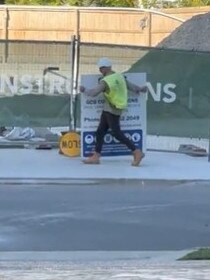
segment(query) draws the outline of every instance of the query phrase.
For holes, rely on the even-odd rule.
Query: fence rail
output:
[[[135,45],[140,46],[155,46],[167,36],[184,21],[197,14],[202,14],[210,11],[210,7],[166,9],[157,11],[153,10],[121,8],[92,8],[64,7],[22,6],[2,5],[0,8],[0,39],[11,40],[33,40],[69,41],[73,35],[80,37],[83,42]]]
[[[101,56],[106,56],[113,60],[114,70],[122,72],[146,72],[147,76],[148,95],[147,108],[147,124],[148,134],[155,135],[198,138],[208,138],[210,113],[210,86],[209,82],[210,62],[210,52],[205,52],[174,50],[169,50],[147,47],[127,46],[112,44],[104,44],[90,43],[77,41],[77,48],[72,48],[72,42],[41,42],[9,40],[6,62],[2,62],[0,73],[0,126],[63,126],[80,127],[80,95],[76,94],[80,75],[85,74],[98,74],[96,63]],[[4,39],[0,43],[0,53],[4,54]],[[73,124],[73,115],[75,119]]]

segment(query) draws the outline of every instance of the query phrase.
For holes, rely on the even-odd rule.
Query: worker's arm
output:
[[[87,94],[88,96],[92,96],[92,97],[96,96],[102,92],[104,92],[106,89],[106,85],[104,81],[100,81],[98,85],[91,89],[88,89],[83,86],[80,86],[80,92],[83,93]]]
[[[147,86],[139,86],[135,84],[132,83],[126,79],[125,79],[126,81],[127,89],[130,91],[138,94],[142,92],[144,93],[147,92]]]

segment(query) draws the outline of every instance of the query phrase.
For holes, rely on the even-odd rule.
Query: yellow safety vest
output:
[[[128,96],[126,82],[124,76],[120,73],[113,73],[113,74],[106,76],[103,79],[107,84],[109,88],[109,91],[104,93],[105,97],[108,101],[109,103],[113,105],[118,109],[125,109],[127,106],[127,100]]]

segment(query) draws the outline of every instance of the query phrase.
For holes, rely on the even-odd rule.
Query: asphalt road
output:
[[[69,184],[41,185],[32,184],[0,185],[0,251],[59,251],[82,250],[108,250],[112,251],[119,250],[180,250],[206,246],[210,246],[210,182],[180,182],[128,180],[129,181],[109,181],[73,182]]]

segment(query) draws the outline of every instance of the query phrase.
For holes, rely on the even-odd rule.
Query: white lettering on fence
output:
[[[32,93],[37,94],[51,94],[49,95],[58,94],[63,94],[71,92],[71,84],[70,80],[59,77],[54,78],[45,80],[46,79],[42,76],[24,75],[20,76],[16,75],[12,76],[6,75],[0,75],[0,93],[4,95],[24,94],[28,94]],[[151,83],[147,82],[148,91],[151,96],[155,102],[160,102],[162,101],[166,103],[173,103],[176,99],[176,95],[175,88],[176,90],[176,85],[172,83],[168,83],[164,84],[157,82],[154,88]],[[86,100],[87,104],[96,102],[96,100],[90,99]],[[135,103],[137,100],[129,98],[129,103]]]

